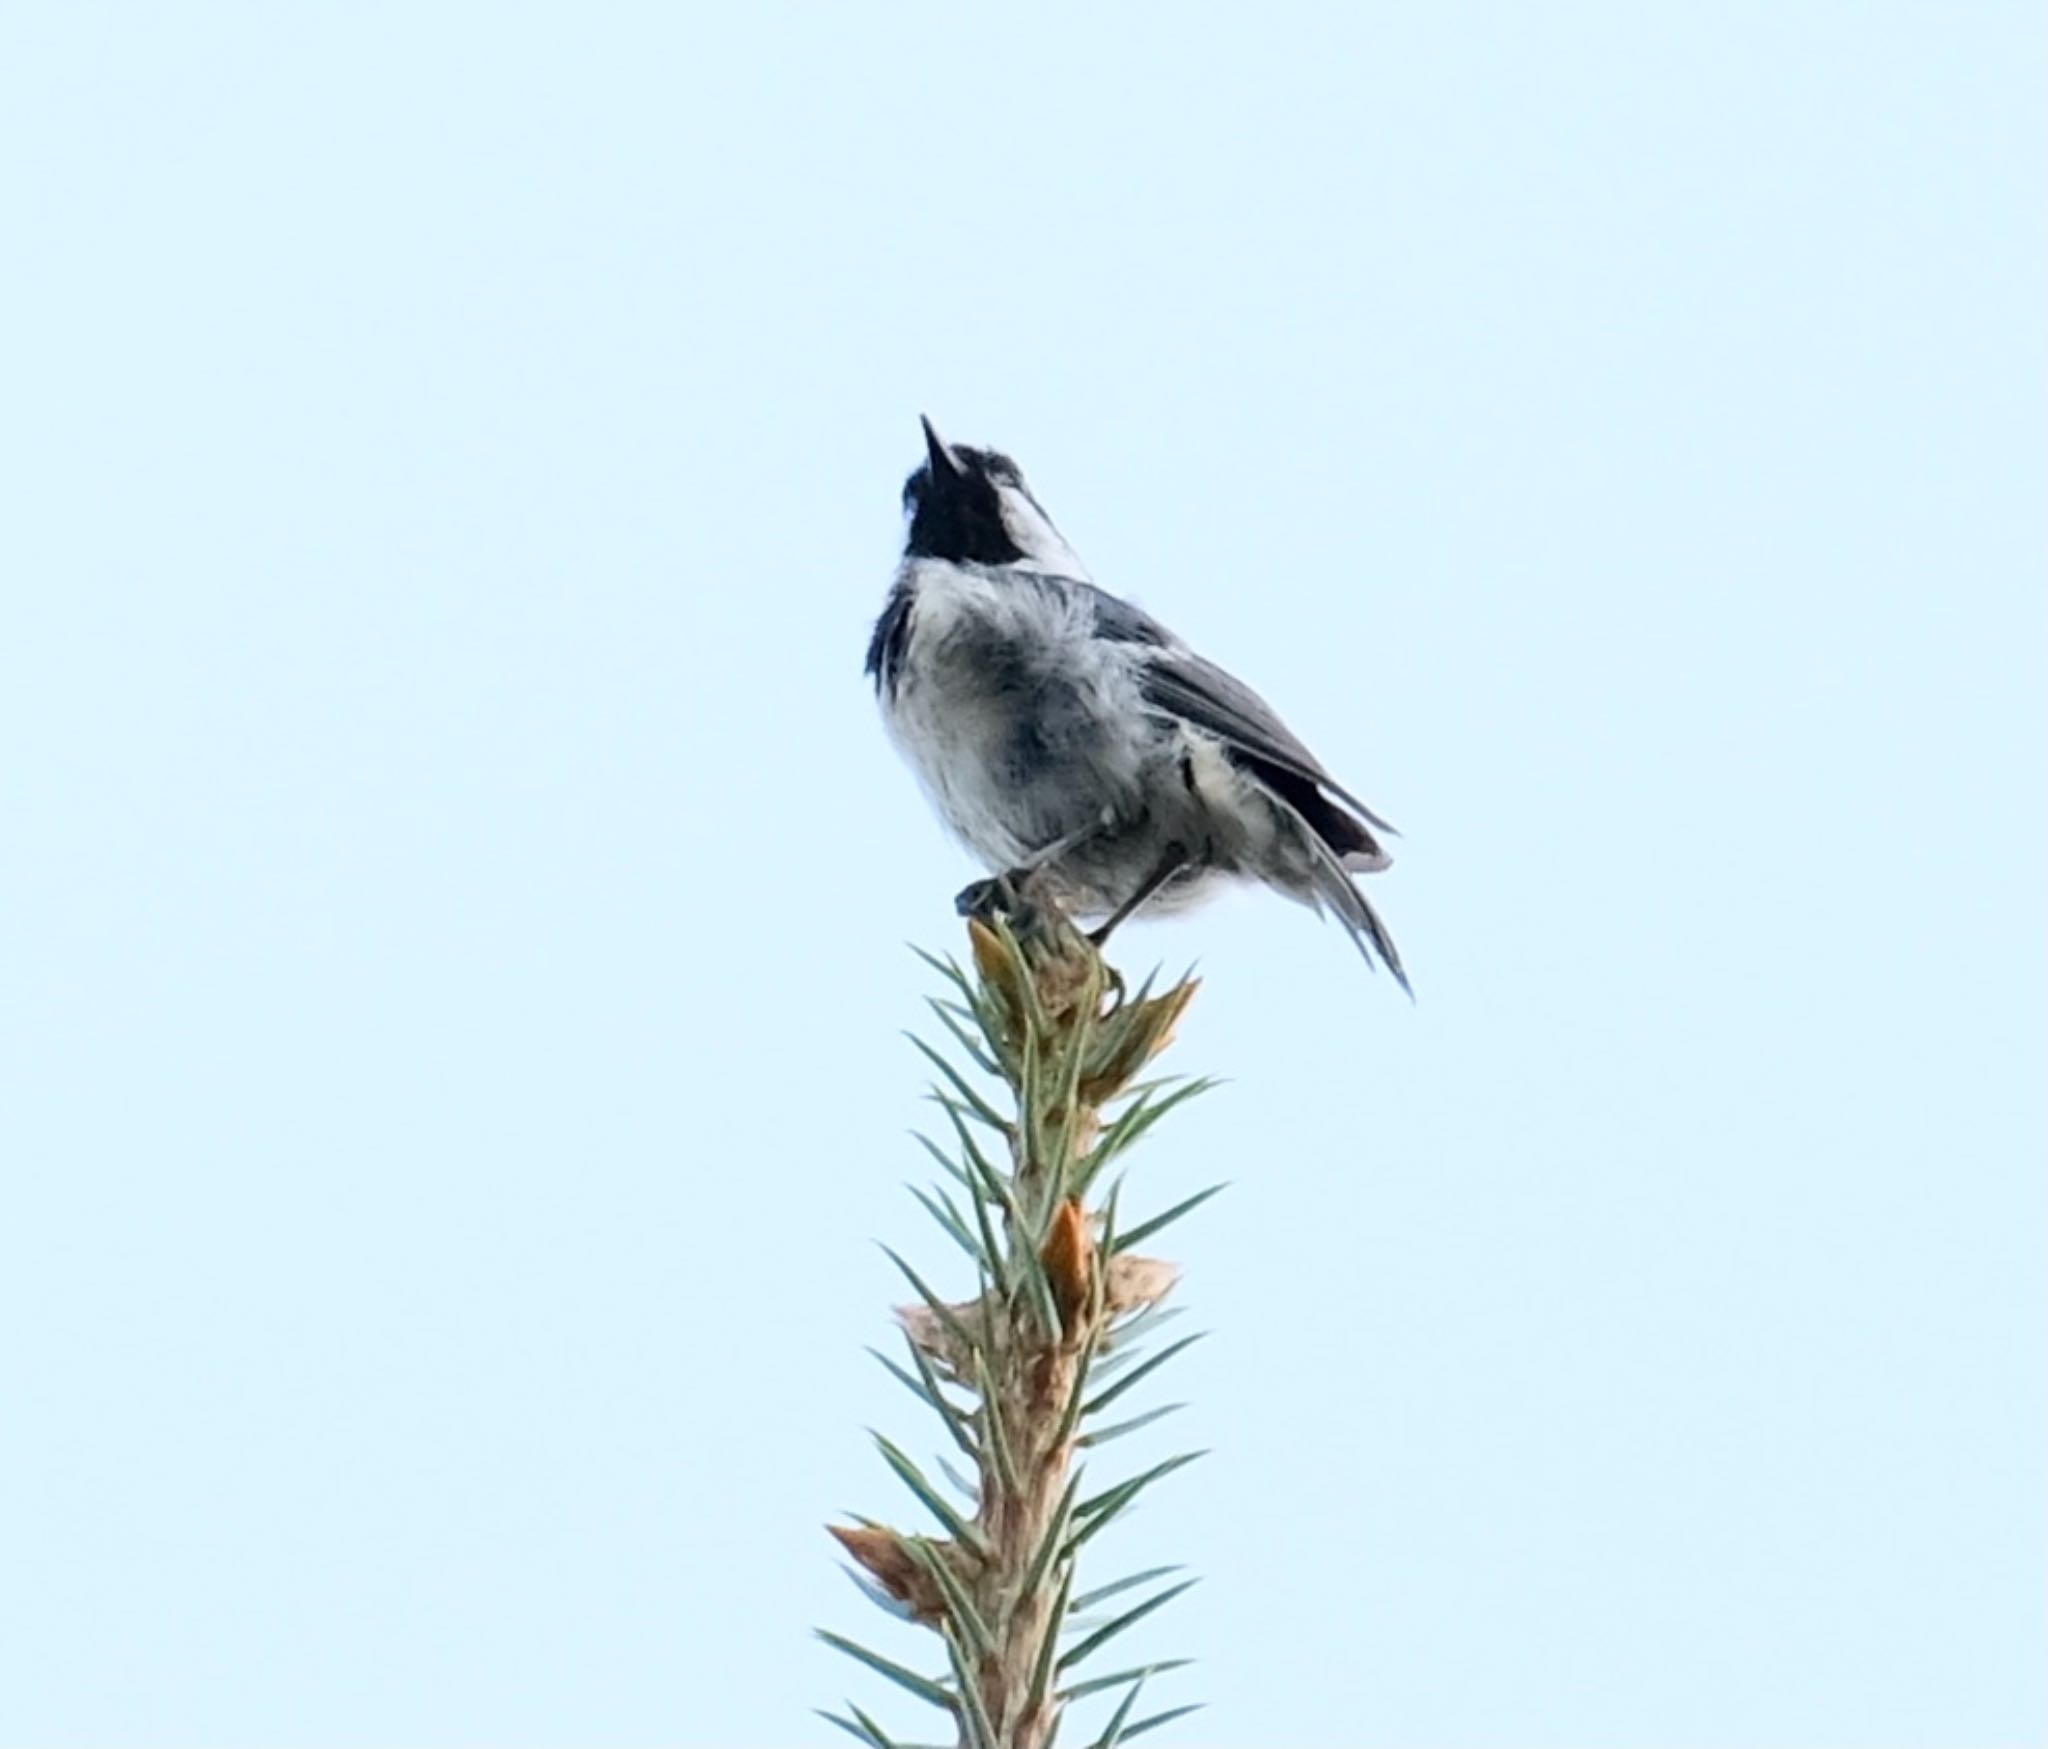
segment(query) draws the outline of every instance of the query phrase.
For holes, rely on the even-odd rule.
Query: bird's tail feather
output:
[[[1342,854],[1285,798],[1274,798],[1308,854],[1311,901],[1317,910],[1333,913],[1369,966],[1377,957],[1412,1001],[1414,994],[1398,950],[1382,920],[1351,879],[1346,866],[1355,854]],[[1382,857],[1369,867],[1385,867],[1390,859]]]
[[[1379,915],[1342,869],[1327,853],[1317,858],[1316,883],[1318,892],[1369,964],[1375,953],[1405,993],[1413,1000],[1414,993],[1397,948]]]

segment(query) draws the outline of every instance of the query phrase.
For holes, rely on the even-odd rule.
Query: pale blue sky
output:
[[[901,1037],[932,982],[902,944],[955,945],[948,896],[968,876],[874,724],[859,657],[892,560],[918,413],[1015,453],[1094,570],[1250,680],[1407,836],[1376,891],[1416,977],[1414,1008],[1304,912],[1252,895],[1124,939],[1127,966],[1200,959],[1207,981],[1176,1066],[1233,1078],[1140,1156],[1138,1202],[1236,1183],[1177,1235],[1191,1320],[1215,1335],[1179,1364],[1177,1437],[1214,1454],[1161,1491],[1094,1571],[1178,1559],[1206,1581],[1131,1642],[1203,1661],[1156,1691],[1211,1707],[1160,1742],[1487,1746],[2009,1746],[2043,1741],[2043,193],[2038,6],[1823,4],[1334,7],[65,6],[29,3],[0,22],[0,580],[0,1161],[0,1744],[13,1745],[714,1745],[832,1740],[806,1707],[886,1694],[807,1636],[868,1625],[818,1526],[847,1508],[909,1517],[861,1429],[933,1438],[864,1354],[897,1293],[876,1237],[945,1260],[907,1195],[922,1075]]]

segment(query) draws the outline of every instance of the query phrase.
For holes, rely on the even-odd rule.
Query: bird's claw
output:
[[[960,891],[955,901],[958,914],[988,924],[1003,919],[1020,938],[1037,936],[1049,925],[1045,907],[1027,894],[1028,871],[1011,870],[994,877],[974,882]]]
[[[1026,903],[1009,873],[970,883],[955,896],[956,912],[963,917],[991,923],[998,915],[1016,916]]]

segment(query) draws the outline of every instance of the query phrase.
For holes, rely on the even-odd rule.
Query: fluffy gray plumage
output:
[[[1096,587],[1007,456],[945,443],[926,421],[928,457],[905,484],[910,529],[904,559],[875,628],[866,660],[888,729],[949,826],[994,874],[1029,872],[1035,888],[1081,919],[1183,909],[1231,878],[1255,881],[1336,917],[1368,960],[1382,961],[1405,990],[1409,985],[1390,935],[1350,877],[1384,869],[1390,861],[1374,832],[1392,830],[1335,780],[1258,696],[1142,611]]]

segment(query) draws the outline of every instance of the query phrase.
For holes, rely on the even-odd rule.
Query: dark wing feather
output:
[[[893,695],[908,642],[913,597],[905,584],[898,582],[891,590],[873,629],[866,656],[865,671],[873,680],[878,694],[887,691]]]
[[[1063,602],[1080,602],[1092,611],[1094,634],[1105,641],[1168,648],[1177,642],[1171,631],[1143,610],[1085,580],[1019,566],[1008,568],[1005,574],[1014,583],[1026,583]]]
[[[1231,748],[1296,780],[1298,786],[1329,791],[1365,821],[1389,833],[1396,830],[1336,781],[1255,692],[1222,669],[1184,648],[1169,648],[1147,660],[1144,687],[1149,701],[1217,736]],[[1299,791],[1288,798],[1300,810]]]
[[[1089,584],[1062,579],[1063,588],[1081,592],[1093,603],[1095,633],[1107,640],[1146,646],[1144,689],[1148,702],[1219,737],[1239,762],[1249,767],[1300,816],[1337,856],[1362,873],[1386,867],[1389,860],[1366,825],[1391,833],[1395,828],[1337,783],[1256,693],[1222,669],[1189,651],[1166,627],[1139,608]]]
[[[1164,649],[1172,647],[1177,641],[1169,630],[1143,610],[1091,584],[1073,583],[1068,586],[1084,591],[1094,606],[1096,634],[1108,641],[1139,644]]]

